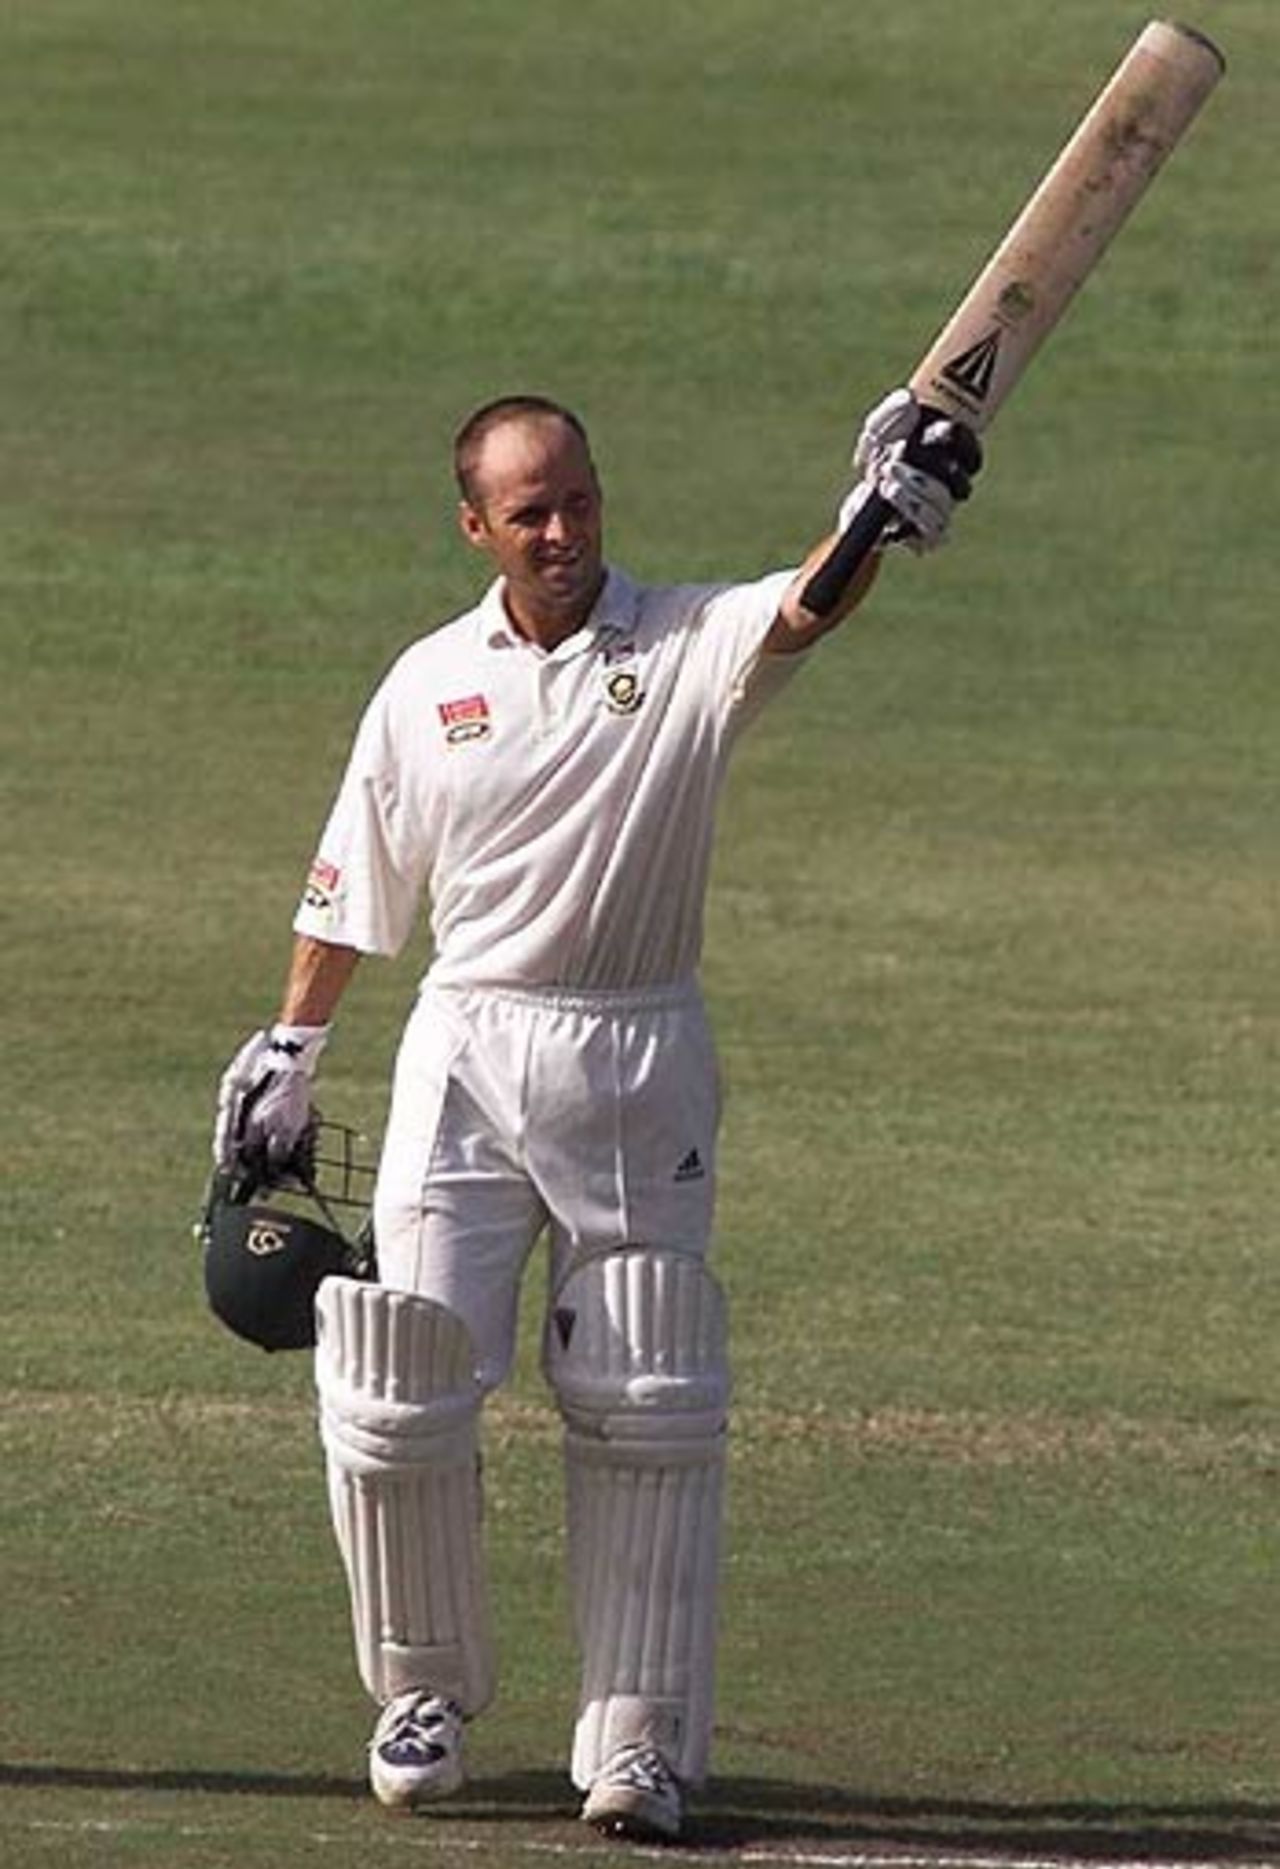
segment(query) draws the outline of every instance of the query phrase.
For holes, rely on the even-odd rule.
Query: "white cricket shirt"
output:
[[[395,954],[405,943],[424,895],[430,899],[435,956],[428,975],[436,984],[609,990],[642,989],[691,977],[698,967],[716,800],[732,744],[743,725],[804,658],[760,653],[793,571],[738,586],[643,587],[612,569],[588,623],[551,652],[538,649],[513,631],[496,582],[476,608],[411,645],[391,668],[365,711],[294,925],[298,933],[372,953]]]

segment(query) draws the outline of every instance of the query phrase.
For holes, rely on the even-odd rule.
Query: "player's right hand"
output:
[[[982,447],[974,431],[933,411],[923,410],[908,388],[891,391],[866,417],[855,446],[852,463],[861,478],[841,506],[839,521],[842,533],[871,488],[890,504],[898,516],[882,536],[883,545],[901,542],[918,554],[935,549],[945,541],[955,505],[969,498],[973,480],[982,465]]]
[[[235,1055],[220,1079],[213,1143],[215,1167],[226,1174],[249,1174],[261,1181],[284,1172],[296,1154],[312,1120],[311,1082],[330,1029],[328,1025],[312,1027],[278,1025],[253,1034]]]

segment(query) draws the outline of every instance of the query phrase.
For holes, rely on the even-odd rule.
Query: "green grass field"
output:
[[[607,477],[613,557],[648,579],[756,572],[787,561],[827,522],[862,410],[903,375],[1146,16],[1113,0],[907,0],[892,10],[743,0],[367,0],[17,0],[0,10],[0,268],[4,1067],[0,1713],[0,1862],[27,1865],[513,1864],[622,1861],[576,1825],[563,1767],[572,1704],[554,1424],[535,1374],[536,1283],[518,1378],[489,1421],[490,1527],[504,1665],[502,1698],[475,1734],[473,1787],[437,1819],[389,1823],[361,1789],[367,1713],[349,1658],[344,1592],[326,1526],[306,1364],[239,1347],[206,1317],[190,1223],[201,1193],[217,1073],[274,1004],[294,901],[361,702],[399,646],[470,600],[477,568],[453,531],[447,441],[472,405],[507,388],[540,388],[582,408]],[[900,563],[743,747],[724,811],[705,966],[729,1087],[718,1266],[733,1301],[738,1396],[717,1773],[693,1832],[706,1858],[846,1863],[860,1852],[1280,1861],[1277,897],[1280,645],[1274,622],[1276,0],[1200,0],[1192,19],[1227,51],[1229,77],[1001,418],[978,497],[938,560]],[[426,953],[360,975],[324,1070],[332,1111],[379,1129],[393,1039]]]

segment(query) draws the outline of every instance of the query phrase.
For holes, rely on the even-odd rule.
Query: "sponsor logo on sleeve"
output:
[[[331,909],[341,878],[340,868],[322,858],[318,858],[312,863],[304,893],[304,901],[308,907],[319,910]]]
[[[450,745],[457,745],[486,738],[492,729],[488,703],[482,693],[439,703],[437,709],[446,742]]]

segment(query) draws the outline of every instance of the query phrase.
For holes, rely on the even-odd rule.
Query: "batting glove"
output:
[[[873,490],[888,502],[898,516],[882,534],[881,545],[901,543],[918,554],[934,550],[945,541],[955,505],[968,499],[982,460],[981,444],[973,430],[936,413],[922,410],[912,393],[905,388],[893,391],[867,415],[855,446],[852,463],[862,478],[841,504],[838,521],[842,533]]]
[[[247,1039],[224,1072],[219,1085],[213,1149],[215,1165],[222,1172],[251,1175],[260,1182],[284,1173],[299,1151],[311,1122],[311,1082],[331,1027],[275,1025]]]
[[[851,461],[856,477],[869,478],[882,460],[887,449],[894,445],[910,441],[920,424],[920,407],[912,392],[905,387],[893,390],[867,414],[856,440]]]

